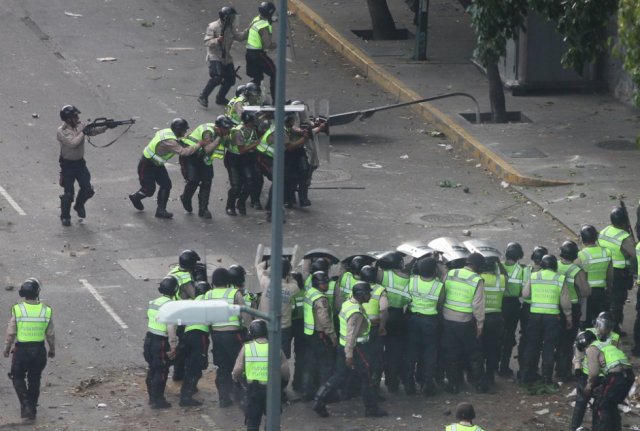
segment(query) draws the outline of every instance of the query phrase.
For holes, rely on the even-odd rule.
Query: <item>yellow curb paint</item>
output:
[[[473,136],[444,113],[428,103],[412,105],[412,109],[420,114],[427,121],[435,126],[439,131],[443,132],[456,147],[463,150],[468,154],[478,159],[483,166],[500,178],[513,185],[536,187],[554,186],[574,184],[570,181],[532,177],[523,174],[506,160],[495,152],[481,143]],[[362,71],[364,75],[395,97],[400,101],[408,101],[417,99],[422,97],[385,70],[361,50],[348,41],[322,18],[300,0],[289,0],[289,9],[308,27],[317,34],[337,52],[343,56]]]

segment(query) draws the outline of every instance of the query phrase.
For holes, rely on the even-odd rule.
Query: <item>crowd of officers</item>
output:
[[[557,381],[577,380],[579,394],[571,429],[579,428],[588,402],[593,397],[593,422],[602,430],[621,429],[616,406],[624,400],[634,378],[629,359],[613,341],[621,336],[622,308],[637,271],[636,248],[620,217],[620,207],[611,211],[611,224],[599,232],[590,224],[581,229],[582,248],[572,241],[562,243],[558,258],[541,245],[534,248],[529,266],[520,263],[525,254],[519,243],[508,243],[502,263],[480,248],[461,261],[445,262],[435,253],[406,264],[400,252],[388,252],[374,258],[360,254],[343,262],[337,274],[332,275],[333,259],[322,257],[304,259],[301,272],[293,272],[289,260],[283,260],[282,350],[285,358],[295,357],[291,386],[306,401],[313,401],[312,408],[319,416],[328,417],[327,403],[361,394],[367,417],[388,415],[378,404],[384,400],[379,391],[382,380],[390,393],[398,392],[401,385],[407,394],[435,395],[439,383],[450,393],[458,393],[467,380],[480,393],[494,392],[496,374],[509,378],[518,325],[520,329],[517,358],[520,382],[534,394],[558,392]],[[145,356],[150,365],[148,381],[151,406],[156,408],[169,407],[163,395],[171,358],[174,358],[174,379],[184,378],[180,405],[200,405],[193,397],[201,370],[207,366],[208,336],[210,332],[220,406],[225,408],[241,398],[241,385],[248,391],[245,406],[248,429],[256,429],[263,408],[267,375],[253,370],[256,361],[266,371],[267,349],[251,343],[244,328],[252,328],[251,317],[243,315],[211,326],[193,325],[184,328],[178,344],[170,328],[156,322],[154,316],[161,303],[177,299],[219,299],[268,311],[270,277],[267,260],[255,263],[260,289],[257,295],[245,291],[245,271],[240,265],[213,271],[210,289],[196,253],[188,249],[180,257],[180,263],[160,285],[163,296],[150,303]],[[638,356],[638,323],[636,319],[633,354]],[[283,364],[283,388],[287,386],[289,372]]]

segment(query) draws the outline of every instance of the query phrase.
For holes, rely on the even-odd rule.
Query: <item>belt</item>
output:
[[[22,342],[16,341],[15,344],[17,346],[31,347],[44,346],[44,341],[32,342]]]
[[[256,385],[267,386],[267,382],[262,382],[255,380],[254,380],[246,382],[250,385]]]

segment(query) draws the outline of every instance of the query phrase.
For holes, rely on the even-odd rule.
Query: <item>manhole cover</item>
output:
[[[610,140],[598,142],[596,146],[606,150],[619,151],[630,151],[639,150],[638,146],[635,142],[627,140],[619,139],[621,140]]]
[[[426,214],[419,217],[424,222],[436,224],[445,224],[449,225],[462,224],[467,224],[472,222],[475,220],[473,217],[463,214]]]
[[[315,183],[329,183],[334,182],[347,181],[351,179],[351,175],[343,170],[337,169],[327,169],[319,168],[313,173],[312,182]]]

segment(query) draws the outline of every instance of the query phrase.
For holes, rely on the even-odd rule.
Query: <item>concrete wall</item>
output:
[[[634,85],[629,76],[623,68],[622,63],[622,59],[618,57],[610,50],[603,60],[603,78],[607,83],[609,91],[615,98],[626,104],[633,105],[632,99],[634,90]],[[617,19],[612,19],[609,26],[609,29],[613,44],[617,44]]]

